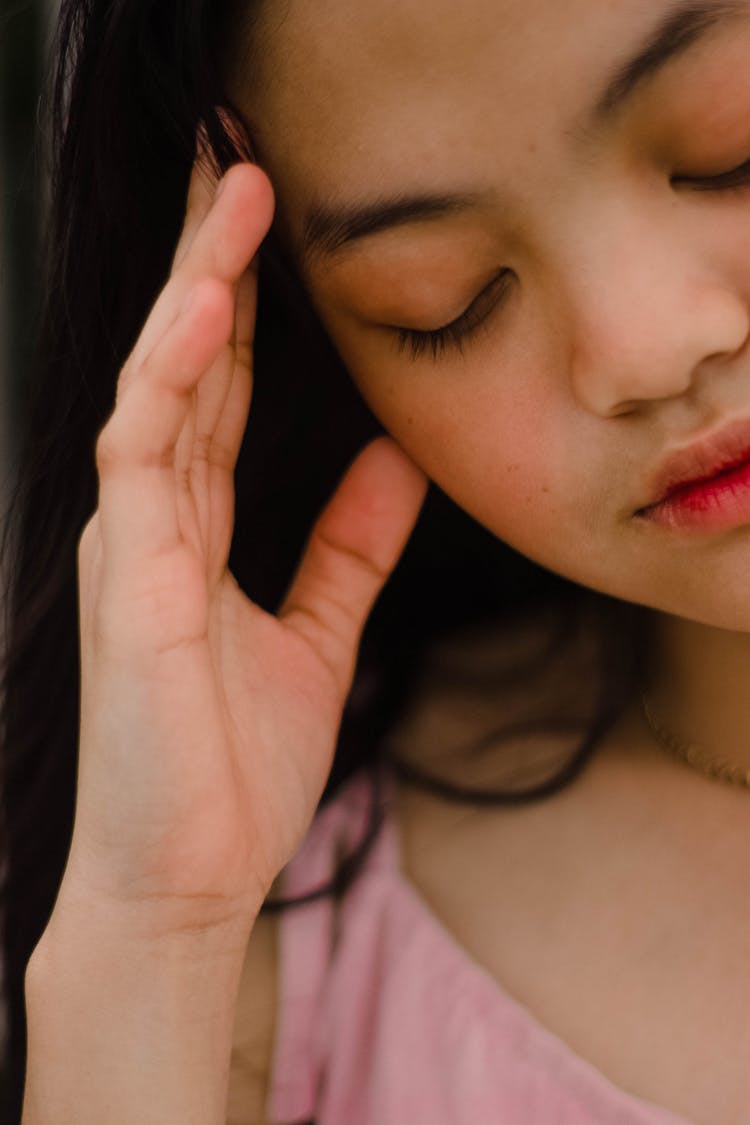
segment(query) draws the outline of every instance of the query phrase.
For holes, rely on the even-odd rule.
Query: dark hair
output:
[[[50,917],[65,866],[72,830],[77,764],[79,669],[76,562],[79,537],[96,504],[95,439],[113,409],[116,378],[166,277],[182,220],[197,123],[203,120],[220,170],[242,155],[226,134],[218,108],[236,113],[222,85],[224,39],[238,6],[225,0],[62,0],[49,79],[48,106],[52,159],[44,316],[17,477],[3,537],[3,555],[7,582],[2,755],[3,946],[8,1013],[9,1121],[20,1120],[25,1064],[24,974],[27,961]],[[557,772],[524,792],[460,790],[401,766],[402,777],[456,800],[506,803],[538,799],[559,789],[579,773],[629,693],[637,659],[640,616],[634,608],[588,593],[524,559],[488,534],[433,488],[406,553],[369,621],[324,803],[355,770],[377,761],[384,736],[407,701],[422,656],[439,637],[473,623],[511,621],[541,607],[554,610],[563,635],[582,607],[595,605],[602,625],[601,687],[592,719]],[[255,398],[236,474],[237,518],[230,565],[241,586],[261,605],[273,610],[287,586],[313,519],[352,455],[381,428],[357,395],[272,232],[262,250]],[[367,835],[330,887],[314,889],[314,896],[341,889],[353,878],[379,826],[377,802]],[[554,645],[536,663],[551,658]]]

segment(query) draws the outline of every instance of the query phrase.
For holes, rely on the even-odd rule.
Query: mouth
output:
[[[688,446],[673,451],[655,472],[651,486],[652,499],[635,514],[651,522],[675,529],[714,531],[729,529],[750,522],[750,419],[742,419],[728,424]]]

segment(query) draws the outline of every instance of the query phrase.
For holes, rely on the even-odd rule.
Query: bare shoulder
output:
[[[237,1002],[230,1067],[227,1125],[267,1125],[266,1106],[268,1097],[276,1033],[278,965],[278,914],[261,913],[255,923],[247,947]]]

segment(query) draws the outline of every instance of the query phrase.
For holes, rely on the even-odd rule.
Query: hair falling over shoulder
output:
[[[62,0],[43,105],[51,155],[51,200],[46,226],[44,312],[16,476],[4,531],[3,566],[6,579],[6,651],[3,663],[2,777],[3,947],[8,1018],[8,1122],[20,1120],[25,1064],[24,971],[54,905],[70,845],[76,788],[79,683],[77,549],[82,530],[96,506],[95,440],[113,408],[117,376],[166,277],[183,215],[197,124],[203,122],[220,169],[248,155],[225,128],[237,116],[222,87],[222,62],[238,4],[197,0]],[[271,611],[284,593],[315,515],[353,454],[380,429],[346,375],[272,232],[263,248],[253,407],[236,475],[236,523],[230,565],[242,588]],[[324,802],[354,770],[376,760],[385,733],[406,703],[422,655],[435,639],[476,623],[507,622],[544,606],[559,624],[577,612],[583,592],[515,554],[458,510],[442,493],[432,490],[405,555],[370,619]],[[454,793],[456,799],[531,800],[555,791],[581,769],[628,691],[639,627],[633,609],[601,599],[602,637],[617,639],[616,652],[603,645],[599,702],[595,717],[560,771],[527,794]],[[376,814],[368,836],[342,871],[337,890],[353,876],[377,829]],[[412,777],[412,782],[447,791],[438,779]],[[619,614],[627,627],[612,629],[612,615]]]

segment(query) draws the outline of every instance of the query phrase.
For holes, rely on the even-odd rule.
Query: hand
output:
[[[375,440],[359,455],[313,529],[301,566],[278,616],[266,614],[246,597],[227,568],[234,518],[234,470],[249,411],[256,280],[254,258],[273,216],[271,184],[258,167],[239,163],[224,176],[219,196],[200,157],[191,176],[186,219],[170,275],[118,380],[116,405],[96,444],[99,503],[79,542],[79,579],[82,674],[80,756],[72,846],[58,902],[81,895],[134,907],[161,928],[210,927],[253,917],[279,871],[293,854],[310,824],[330,771],[339,726],[364,621],[413,528],[427,486],[423,475],[389,438]]]

